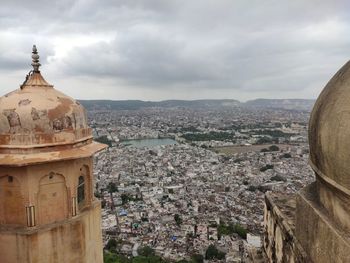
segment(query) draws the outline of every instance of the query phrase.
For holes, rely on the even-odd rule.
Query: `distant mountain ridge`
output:
[[[256,99],[254,100],[246,101],[245,106],[249,106],[265,108],[273,108],[288,109],[293,110],[291,109],[306,110],[311,110],[315,102],[315,100],[307,99]]]
[[[192,108],[208,108],[231,107],[242,107],[286,109],[291,110],[311,110],[316,100],[300,99],[258,99],[242,102],[232,99],[215,99],[213,100],[207,99],[201,100],[175,100],[153,101],[131,100],[78,100],[87,110],[137,110],[143,108],[157,107],[162,108],[173,108],[177,107]]]

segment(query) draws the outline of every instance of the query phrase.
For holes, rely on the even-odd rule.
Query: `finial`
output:
[[[36,45],[33,45],[32,54],[32,62],[31,66],[32,65],[34,69],[33,71],[36,72],[40,72],[39,69],[39,68],[41,65],[39,62],[39,56],[37,50]]]

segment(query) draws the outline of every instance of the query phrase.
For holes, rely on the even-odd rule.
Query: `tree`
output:
[[[250,185],[247,190],[253,192],[257,189],[256,186],[252,185]]]
[[[182,219],[179,214],[175,214],[174,217],[174,219],[177,225],[180,226],[182,223]]]
[[[237,223],[234,227],[235,234],[236,232],[241,238],[246,239],[247,237],[247,230],[240,225],[238,224]]]
[[[110,182],[107,187],[107,189],[110,195],[111,206],[111,210],[114,211],[115,209],[113,198],[113,193],[119,190],[117,188],[115,184],[116,183]]]
[[[113,263],[117,262],[117,255],[113,253],[108,252],[104,252],[103,255],[103,262],[106,263]]]
[[[107,136],[108,135],[105,135],[101,136],[97,138],[93,139],[96,141],[101,143],[106,144],[110,147],[112,146],[112,142],[114,141],[109,140]]]
[[[199,254],[195,254],[191,256],[191,261],[195,263],[203,263],[204,259],[203,255]]]
[[[112,239],[109,239],[105,247],[106,250],[111,251],[116,251],[116,249],[118,245],[117,241],[115,239],[111,238]]]
[[[129,199],[130,199],[128,195],[123,193],[124,194],[121,194],[122,203],[124,206],[127,202],[128,204]]]
[[[270,151],[279,151],[279,147],[275,145],[271,145],[269,148]]]
[[[291,158],[292,157],[290,153],[284,153],[282,156],[282,158]]]
[[[114,182],[110,182],[107,187],[108,192],[111,193],[118,192],[118,189],[115,183]]]
[[[237,233],[241,238],[246,239],[247,231],[246,229],[241,226],[242,225],[230,223],[227,226],[224,222],[220,222],[220,223],[217,228],[218,234],[219,238],[220,237],[223,235],[232,235],[233,233]]]
[[[274,165],[268,164],[260,168],[261,173],[262,172],[265,172],[267,170],[275,168],[274,167]]]
[[[218,250],[215,246],[216,245],[211,244],[207,249],[205,255],[205,259],[209,260],[214,259],[216,259],[221,260],[225,258],[225,253]]]
[[[276,176],[273,176],[269,179],[272,181],[287,181],[285,178],[279,175],[274,175]]]
[[[140,256],[148,257],[156,255],[155,254],[155,253],[154,249],[150,248],[152,247],[146,246],[142,246],[144,247],[139,247],[137,251]]]

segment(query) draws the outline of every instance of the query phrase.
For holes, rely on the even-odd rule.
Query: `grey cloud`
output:
[[[316,96],[324,82],[348,59],[350,50],[350,37],[347,33],[350,29],[350,2],[343,0],[306,1],[298,0],[288,2],[275,0],[262,1],[258,0],[248,1],[216,0],[171,1],[159,0],[109,0],[49,1],[38,0],[33,2],[14,0],[4,2],[0,11],[0,70],[23,69],[28,63],[29,51],[33,42],[38,44],[43,63],[55,71],[55,76],[82,79],[86,77],[97,82],[102,79],[115,84],[120,95],[122,86],[128,89],[162,91],[162,96],[153,99],[173,98],[174,87],[196,93],[206,89],[206,94],[230,94],[234,91],[236,95],[251,93],[251,99],[258,94],[267,94],[271,97],[283,97],[295,93],[296,97]],[[74,47],[63,57],[56,56],[56,38],[66,39],[65,45]],[[75,36],[83,36],[99,39],[93,43],[74,46],[69,39]],[[81,82],[82,90],[85,83]]]

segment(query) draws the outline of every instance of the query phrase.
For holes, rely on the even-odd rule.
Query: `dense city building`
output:
[[[207,250],[213,246],[226,256],[220,261],[233,262],[249,262],[254,259],[264,262],[261,246],[261,238],[264,232],[263,222],[264,194],[269,191],[276,193],[295,193],[314,180],[314,175],[308,164],[307,124],[310,110],[298,109],[243,107],[235,105],[216,105],[193,107],[186,107],[175,105],[168,107],[143,107],[135,109],[113,109],[108,102],[90,103],[89,119],[96,139],[107,143],[111,146],[95,158],[96,194],[103,201],[102,228],[106,250],[115,253],[120,260],[125,257],[138,258],[140,248],[147,247],[153,249],[154,253],[169,261],[192,260],[200,256],[205,257]]]

